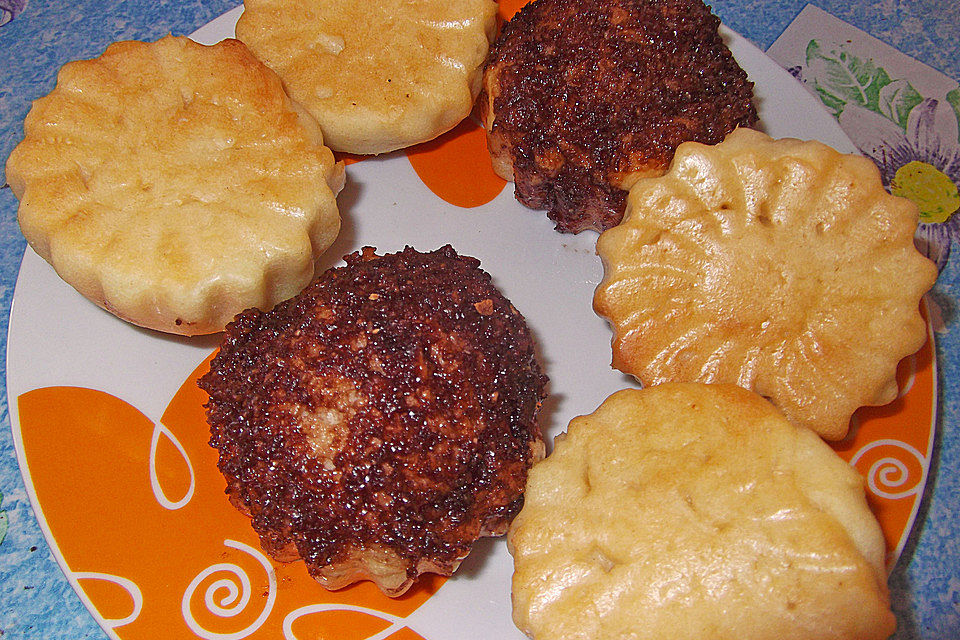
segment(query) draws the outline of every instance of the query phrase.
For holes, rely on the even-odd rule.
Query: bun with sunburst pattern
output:
[[[69,62],[60,71],[54,91],[35,102],[25,121],[25,139],[14,149],[6,165],[7,180],[20,201],[18,219],[29,245],[80,293],[126,321],[161,331],[189,335],[219,332],[234,315],[249,307],[267,308],[298,293],[313,278],[317,259],[338,235],[340,220],[335,195],[343,185],[343,170],[323,144],[318,124],[286,95],[279,79],[236,39],[205,47],[183,37],[168,36],[152,43],[130,41],[114,43],[97,59]]]
[[[359,0],[245,0],[244,9],[236,27],[237,36],[282,77],[288,92],[318,119],[328,145],[338,151],[366,154],[382,153],[427,141],[454,127],[469,114],[480,89],[481,69],[496,31],[497,4],[492,0],[389,0],[378,2]]]
[[[604,276],[594,296],[594,309],[614,326],[613,365],[649,386],[669,381],[724,382],[738,384],[770,399],[787,417],[831,440],[843,439],[857,407],[890,403],[899,392],[895,376],[898,362],[921,347],[927,335],[918,304],[936,279],[936,267],[915,249],[913,241],[918,215],[913,203],[885,192],[875,166],[864,157],[842,154],[820,143],[792,139],[776,140],[754,130],[737,129],[718,145],[682,144],[666,176],[639,181],[630,191],[624,222],[600,236],[597,249],[604,265]]]

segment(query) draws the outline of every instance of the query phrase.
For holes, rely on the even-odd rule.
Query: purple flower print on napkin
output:
[[[840,125],[858,148],[875,162],[880,169],[884,185],[891,193],[910,199],[919,207],[920,219],[916,245],[942,270],[947,262],[953,241],[960,240],[960,126],[960,90],[955,89],[944,96],[933,97],[921,95],[907,79],[894,76],[869,56],[859,55],[844,45],[825,46],[815,39],[807,43],[804,65],[789,69],[790,73],[814,91],[821,101],[838,119]]]
[[[27,0],[0,0],[0,26],[7,24],[20,14],[24,9],[27,3]]]
[[[918,246],[942,269],[949,255],[952,241],[960,239],[960,194],[957,187],[960,183],[960,143],[958,135],[958,117],[948,100],[926,98],[910,110],[905,130],[874,111],[848,103],[839,117],[840,124],[863,153],[873,159],[880,169],[884,184],[893,193],[913,200],[920,208],[920,223],[917,234]]]

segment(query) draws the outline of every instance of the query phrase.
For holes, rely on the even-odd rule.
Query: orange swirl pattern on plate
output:
[[[302,563],[278,564],[266,559],[248,520],[227,502],[203,413],[204,396],[195,381],[207,368],[206,361],[183,383],[157,424],[124,400],[98,390],[75,387],[43,387],[21,394],[17,399],[26,481],[34,493],[38,514],[67,573],[102,625],[122,639],[241,637],[334,640],[424,640],[404,623],[406,617],[430,598],[445,580],[429,575],[403,597],[390,600],[368,582],[334,592],[325,591],[308,576]],[[887,407],[862,409],[854,416],[859,425],[848,439],[832,446],[868,479],[868,497],[885,533],[891,563],[902,549],[918,509],[930,463],[936,408],[936,377],[932,339],[918,353],[901,363],[897,376],[906,393]],[[437,140],[405,151],[419,177],[437,196],[458,207],[475,207],[494,199],[506,185],[490,168],[483,130],[469,119]],[[500,18],[509,18],[526,2],[501,0]],[[349,164],[363,160],[363,156],[339,156]],[[452,158],[459,170],[449,171]]]
[[[485,131],[471,116],[450,131],[433,140],[413,147],[404,151],[420,179],[433,193],[450,204],[465,208],[472,208],[488,203],[501,193],[507,183],[494,173],[487,148]],[[510,19],[529,0],[500,0],[498,14],[501,22]],[[451,171],[451,166],[457,167],[457,171]]]
[[[456,127],[432,141],[421,144],[406,150],[407,157],[422,182],[436,195],[448,203],[465,208],[477,207],[490,202],[504,189],[506,182],[494,173],[486,145],[485,131],[471,118],[467,118]]]
[[[403,151],[423,184],[434,194],[449,204],[464,208],[472,208],[486,204],[498,196],[504,189],[506,182],[494,173],[487,148],[485,130],[470,116],[452,129],[434,140],[410,147]],[[371,156],[339,153],[335,156],[346,165],[358,163]]]
[[[122,638],[208,638],[233,632],[239,637],[356,640],[366,639],[423,640],[404,624],[404,618],[436,592],[444,579],[430,576],[402,598],[389,599],[368,582],[330,593],[311,580],[301,564],[279,565],[263,556],[248,520],[230,505],[223,492],[224,482],[216,467],[216,452],[207,445],[208,431],[203,412],[204,395],[195,384],[209,364],[205,361],[181,387],[157,424],[123,400],[103,392],[77,387],[44,387],[23,394],[17,398],[24,454],[42,517],[55,540],[65,566],[104,624]],[[852,437],[833,447],[867,477],[869,501],[882,524],[891,564],[904,544],[918,508],[929,466],[936,402],[935,370],[932,339],[918,353],[902,362],[898,374],[904,393],[891,405],[860,410]]]
[[[854,465],[866,480],[868,502],[881,523],[887,543],[889,568],[896,560],[905,544],[917,513],[930,467],[936,419],[937,395],[933,335],[928,321],[927,329],[928,339],[918,352],[899,363],[897,374],[900,396],[890,404],[879,407],[863,407],[854,414],[851,432],[847,439],[831,444],[841,457]],[[924,318],[928,318],[925,306],[921,305]]]
[[[100,617],[98,621],[124,639],[216,637],[220,633],[238,637],[361,640],[372,637],[411,640],[422,638],[404,625],[403,619],[430,597],[444,580],[430,575],[400,599],[388,598],[369,582],[334,592],[326,591],[311,579],[301,563],[275,564],[263,554],[248,519],[230,505],[223,492],[225,484],[216,467],[217,454],[207,443],[209,433],[202,406],[206,399],[195,383],[209,365],[206,361],[180,388],[157,425],[122,399],[100,391],[76,387],[45,387],[22,394],[18,400],[23,449],[36,499],[67,571]]]

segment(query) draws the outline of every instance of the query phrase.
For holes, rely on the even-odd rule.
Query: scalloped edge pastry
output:
[[[497,3],[492,0],[437,0],[368,2],[357,0],[246,0],[235,30],[238,37],[282,77],[289,94],[313,114],[320,124],[328,145],[334,150],[362,154],[378,154],[428,141],[447,131],[467,117],[480,90],[482,67],[496,32]]]
[[[167,36],[153,43],[126,41],[111,44],[99,58],[68,63],[60,70],[54,91],[34,103],[24,123],[25,138],[12,152],[6,164],[7,179],[19,201],[18,220],[29,245],[81,294],[126,321],[160,331],[189,335],[218,332],[239,312],[250,307],[267,308],[298,293],[313,278],[317,258],[337,237],[340,220],[335,198],[344,183],[343,168],[324,145],[318,124],[285,94],[280,79],[236,39],[205,47],[184,37]]]
[[[639,181],[630,191],[624,222],[601,235],[596,248],[604,264],[604,276],[594,295],[594,310],[609,320],[614,330],[612,365],[649,385],[670,381],[724,382],[738,384],[770,399],[787,417],[833,441],[845,437],[853,412],[862,405],[884,405],[897,397],[896,366],[901,359],[919,350],[926,338],[926,326],[918,305],[937,277],[936,267],[915,249],[913,239],[919,217],[914,203],[885,192],[876,166],[864,157],[840,153],[822,143],[792,139],[775,140],[755,130],[737,129],[718,145],[682,144],[666,176]]]

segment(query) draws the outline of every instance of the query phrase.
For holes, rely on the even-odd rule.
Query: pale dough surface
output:
[[[389,0],[374,2],[362,0],[247,0],[236,28],[237,36],[282,77],[287,91],[318,119],[328,145],[338,151],[366,154],[382,153],[427,141],[454,127],[469,114],[480,87],[482,66],[496,31],[497,4],[492,0]]]
[[[217,332],[237,313],[249,307],[267,308],[298,293],[313,277],[316,259],[336,239],[340,222],[335,196],[343,184],[343,170],[323,143],[318,124],[284,93],[280,80],[236,39],[205,47],[183,37],[168,36],[154,43],[128,41],[111,44],[99,58],[67,63],[59,73],[55,90],[35,102],[25,121],[25,139],[13,151],[6,165],[7,180],[20,201],[18,221],[31,247],[82,294],[124,320],[157,330],[187,335]]]
[[[575,418],[548,458],[534,467],[528,479],[524,507],[513,523],[507,540],[516,565],[513,580],[514,619],[520,629],[536,640],[664,640],[879,640],[890,636],[896,623],[889,609],[882,533],[866,502],[861,477],[810,430],[791,425],[769,402],[735,385],[672,383],[641,390],[623,390],[612,395],[592,414]]]
[[[594,309],[614,326],[613,365],[648,385],[671,381],[736,383],[770,399],[788,418],[834,441],[846,435],[852,414],[859,406],[887,404],[897,396],[896,368],[899,361],[921,348],[927,333],[918,305],[937,277],[936,266],[916,250],[913,239],[919,215],[914,203],[886,193],[875,165],[865,157],[842,154],[816,141],[776,140],[750,129],[737,129],[718,145],[681,144],[666,176],[640,180],[630,190],[624,222],[600,235],[597,247],[605,272],[594,298]]]

